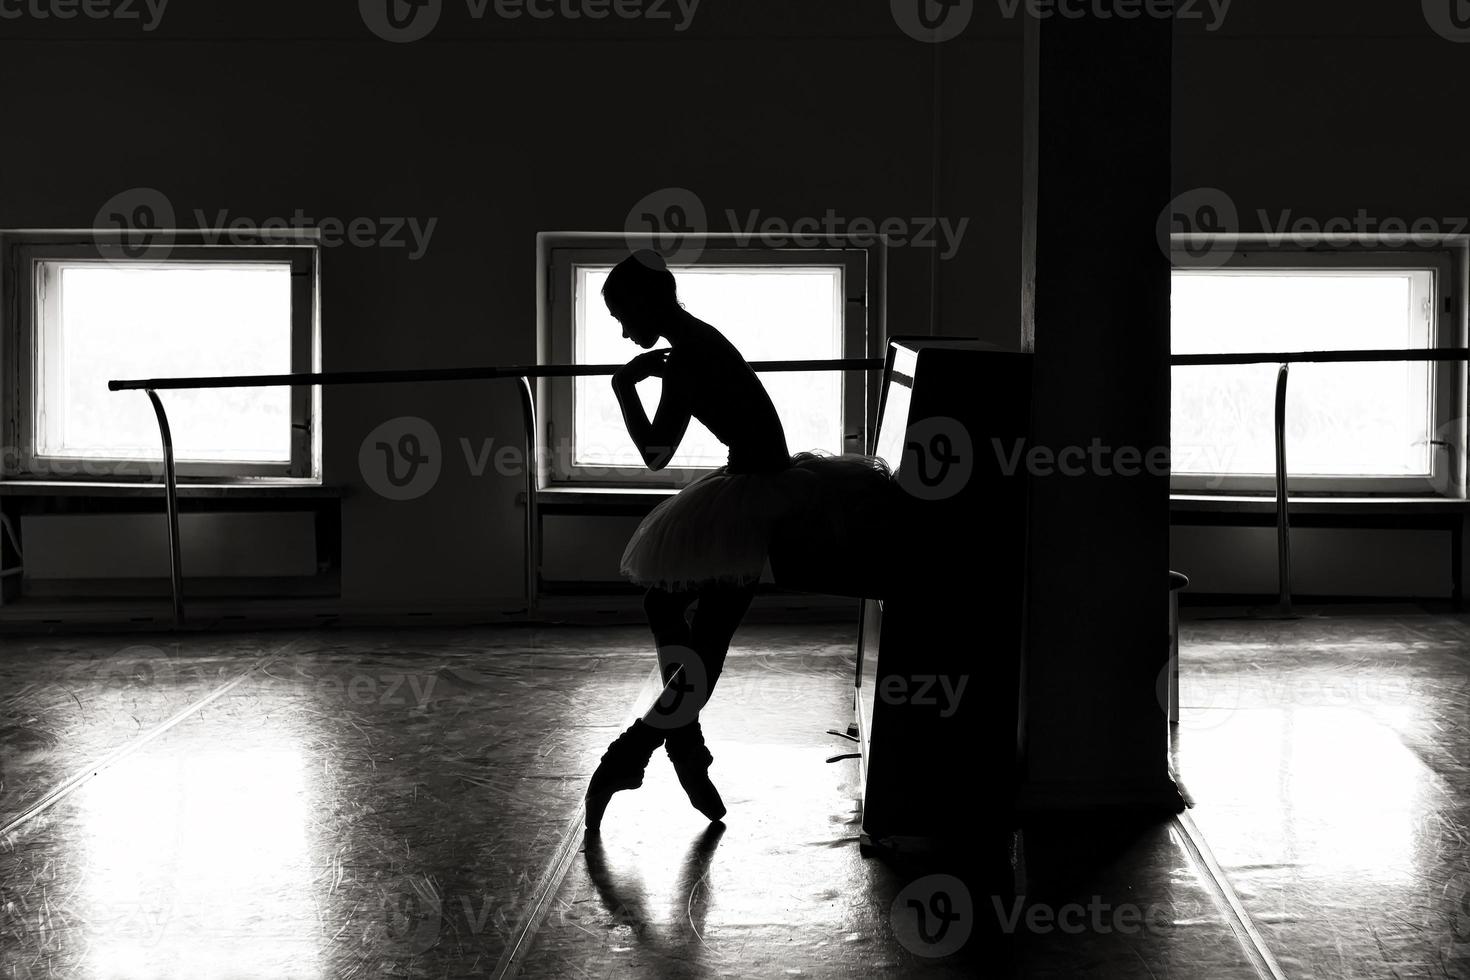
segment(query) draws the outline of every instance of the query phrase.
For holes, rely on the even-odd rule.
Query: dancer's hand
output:
[[[664,349],[643,353],[633,358],[613,375],[613,383],[618,386],[632,386],[649,377],[664,377],[668,350]]]

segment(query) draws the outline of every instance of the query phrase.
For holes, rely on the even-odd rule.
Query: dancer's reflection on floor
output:
[[[721,822],[714,822],[692,841],[681,866],[675,884],[674,899],[668,908],[652,908],[637,867],[617,868],[609,866],[602,838],[596,834],[586,835],[584,850],[589,877],[619,939],[679,967],[678,976],[687,975],[688,965],[701,959],[707,948],[704,938],[706,918],[710,904],[709,868],[726,826]]]

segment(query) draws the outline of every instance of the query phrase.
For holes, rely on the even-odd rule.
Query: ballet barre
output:
[[[148,395],[157,417],[163,450],[173,609],[176,626],[184,622],[178,524],[177,481],[173,443],[166,412],[157,392],[168,390],[243,387],[341,385],[441,382],[507,379],[517,381],[527,444],[533,455],[537,436],[533,379],[613,375],[622,365],[598,365],[537,365],[302,373],[290,374],[112,380],[108,385],[110,391],[142,390]],[[1470,361],[1470,348],[1435,348],[1217,354],[1175,354],[1168,359],[1172,367],[1274,364],[1279,366],[1275,398],[1276,484],[1279,604],[1284,612],[1291,613],[1291,556],[1285,442],[1286,387],[1291,363],[1460,362]],[[825,360],[752,361],[751,366],[757,372],[883,370],[882,358],[849,358]],[[533,615],[537,596],[535,549],[537,492],[535,467],[527,467],[526,591],[528,616]]]
[[[148,395],[158,423],[162,447],[173,617],[176,628],[185,623],[175,450],[167,413],[158,392],[168,390],[269,387],[288,387],[499,380],[517,380],[528,460],[536,459],[537,423],[533,381],[542,379],[611,376],[623,367],[620,363],[595,365],[535,365],[294,373],[284,374],[109,380],[109,391],[143,391]],[[539,590],[536,554],[537,517],[537,466],[526,466],[525,588],[527,617],[533,619]],[[772,360],[749,362],[756,372],[882,371],[886,365],[883,358],[842,358],[819,360]]]
[[[1290,524],[1288,505],[1286,442],[1286,403],[1290,366],[1295,363],[1453,362],[1463,364],[1470,360],[1470,348],[1443,347],[1424,349],[1367,349],[1299,352],[1171,355],[1171,366],[1235,366],[1257,364],[1278,364],[1274,404],[1275,495],[1277,536],[1278,606],[1280,614],[1293,618]],[[1453,558],[1454,602],[1458,606],[1462,599],[1461,540],[1462,530],[1457,530]]]
[[[539,379],[612,375],[625,366],[620,364],[597,365],[528,365],[524,366],[299,373],[289,374],[195,377],[109,381],[108,390],[161,390],[284,386],[345,385],[509,379]],[[776,360],[749,362],[756,372],[785,372],[883,369],[883,359],[847,358],[820,360]]]

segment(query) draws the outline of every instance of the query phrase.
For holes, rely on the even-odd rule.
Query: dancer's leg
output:
[[[690,633],[690,644],[699,656],[705,675],[705,700],[709,699],[722,672],[729,647],[754,598],[755,586],[713,586],[700,590]]]
[[[710,698],[723,669],[730,642],[752,603],[755,592],[755,586],[710,585],[695,593],[651,591],[645,599],[645,607],[654,630],[665,687],[660,697],[644,716],[644,720],[667,729],[674,726],[670,719],[696,716]],[[691,656],[691,650],[699,665],[698,671],[682,671],[676,681],[674,674]],[[691,624],[685,617],[688,606],[697,599],[698,603]]]
[[[586,824],[589,831],[598,831],[606,807],[615,792],[641,786],[646,767],[653,753],[665,740],[667,730],[638,719],[609,746],[591,780],[586,796]],[[692,593],[680,593],[653,588],[645,596],[645,608],[659,654],[660,675],[666,683],[680,662],[678,648],[687,649],[690,643],[690,628],[686,614],[695,597]]]
[[[701,709],[707,703],[722,672],[730,644],[754,597],[754,586],[746,587],[712,587],[700,590],[690,633],[690,641],[703,669]],[[713,760],[705,742],[700,721],[697,715],[692,721],[668,732],[665,747],[691,803],[711,820],[720,820],[727,811],[707,772]]]
[[[655,588],[649,590],[644,596],[644,608],[658,653],[662,680],[667,684],[674,669],[682,662],[681,655],[692,646],[691,628],[688,618],[688,611],[698,593],[674,591]]]

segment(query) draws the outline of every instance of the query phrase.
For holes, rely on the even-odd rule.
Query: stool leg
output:
[[[1180,717],[1179,677],[1178,604],[1177,591],[1171,590],[1170,595],[1169,623],[1170,637],[1170,673],[1168,703],[1168,715],[1171,724],[1178,724]]]

